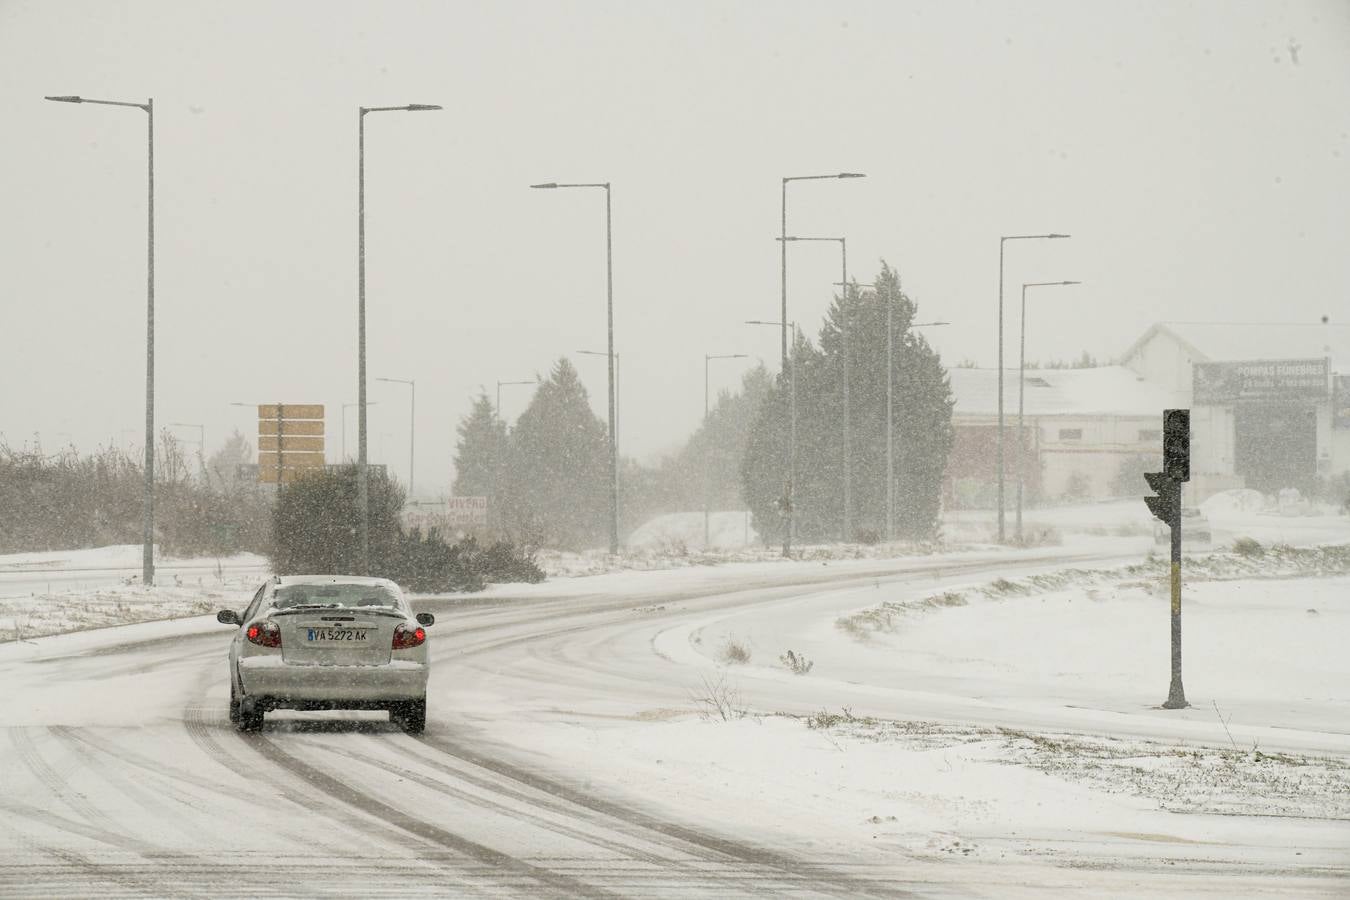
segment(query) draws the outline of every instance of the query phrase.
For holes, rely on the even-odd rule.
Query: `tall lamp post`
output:
[[[780,273],[781,297],[781,307],[779,324],[781,328],[781,371],[786,371],[789,366],[788,343],[787,262],[787,189],[790,182],[804,181],[863,178],[865,174],[850,172],[804,176],[789,176],[781,178],[781,224],[780,243],[781,265]],[[784,532],[783,556],[790,556],[791,550],[793,512],[789,503],[786,526]],[[790,486],[792,463],[790,459],[785,461],[785,466],[788,470],[788,482]],[[791,446],[787,452],[792,452]]]
[[[49,101],[68,103],[83,103],[136,108],[147,112],[147,181],[148,191],[147,214],[147,316],[145,444],[144,453],[142,584],[153,585],[154,570],[153,553],[154,505],[154,251],[154,143],[153,98],[149,98],[145,103],[99,100],[70,95],[46,96]]]
[[[495,412],[498,419],[502,418],[500,414],[501,394],[501,389],[503,386],[526,385],[538,384],[538,379],[526,380],[506,381],[498,380],[496,383],[496,403]]]
[[[1022,284],[1019,336],[1019,384],[1017,446],[1017,479],[1015,527],[1016,539],[1019,544],[1023,541],[1024,457],[1025,453],[1024,438],[1025,343],[1026,305],[1027,288],[1035,287],[1080,285],[1079,281],[1059,281],[1053,282],[1026,283]]]
[[[615,399],[614,408],[614,419],[615,431],[614,442],[616,456],[621,455],[621,427],[622,415],[621,392],[621,353],[615,352],[613,356],[614,388]],[[602,357],[607,357],[610,355],[604,351],[578,350],[579,355]],[[616,487],[621,487],[621,482],[616,479]]]
[[[342,423],[342,436],[341,440],[342,454],[342,459],[344,463],[348,460],[346,445],[346,435],[345,418],[347,409],[359,406],[359,403],[354,402],[350,403],[345,403],[341,404]],[[370,401],[367,406],[378,405],[378,401]]]
[[[1001,236],[1000,242],[998,313],[997,335],[998,339],[997,409],[998,415],[997,454],[998,539],[1000,543],[1005,542],[1005,450],[1004,417],[1004,371],[1003,334],[1004,330],[1003,299],[1004,259],[1006,242],[1013,240],[1065,239],[1071,236],[1064,234],[1051,233],[1045,234]]]
[[[704,546],[705,550],[710,546],[710,493],[711,471],[711,443],[705,453],[704,478]],[[738,359],[747,358],[747,354],[727,354],[713,355],[705,354],[705,398],[704,423],[705,429],[709,421],[710,411],[709,388],[709,365],[712,360]],[[705,431],[705,444],[709,437]]]
[[[887,343],[886,366],[887,375],[886,404],[886,506],[885,527],[886,539],[890,541],[894,540],[895,481],[894,476],[894,429],[893,420],[894,404],[893,400],[894,392],[893,366],[894,350],[894,335],[893,320],[894,304],[890,298],[886,296],[887,312]],[[949,325],[945,320],[921,323],[910,323],[908,329]],[[874,283],[862,283],[854,282],[854,287],[869,288],[880,295],[880,286]]]
[[[365,237],[364,123],[367,114],[378,112],[405,111],[410,112],[441,110],[441,106],[425,104],[410,104],[401,106],[375,107],[359,107],[358,126],[358,402],[358,502],[360,518],[361,575],[369,575],[369,504],[368,481],[366,346],[366,308],[365,285],[366,280]]]
[[[802,237],[788,236],[780,239],[784,242],[810,241],[838,242],[841,249],[841,282],[844,286],[841,290],[841,335],[843,354],[842,394],[844,423],[843,434],[843,519],[842,540],[847,543],[852,537],[852,512],[851,479],[852,456],[850,387],[851,373],[848,286],[846,237]]]
[[[789,434],[786,453],[787,461],[784,485],[783,503],[785,519],[784,556],[789,556],[794,527],[796,434],[797,428],[796,392],[797,370],[797,354],[796,350],[797,322],[791,321],[787,324],[793,329],[794,341],[787,368],[789,385]],[[754,320],[746,320],[744,324],[781,327],[783,323],[774,321]]]
[[[616,430],[616,359],[614,350],[613,299],[612,282],[612,192],[610,183],[561,183],[551,182],[530,185],[534,189],[586,188],[601,188],[605,191],[606,229],[607,311],[608,349],[608,394],[610,473],[610,554],[617,555],[619,547],[618,497],[618,458]]]
[[[415,470],[414,465],[415,457],[414,453],[415,437],[415,380],[383,377],[375,377],[376,381],[408,385],[410,389],[410,437],[409,490],[408,494],[410,503],[415,501]]]

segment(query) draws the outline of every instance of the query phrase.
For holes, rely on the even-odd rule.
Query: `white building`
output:
[[[1082,369],[1027,369],[1025,382],[1022,469],[1029,502],[1092,499],[1146,493],[1147,485],[1138,473],[1145,457],[1160,464],[1162,410],[1186,404],[1181,394],[1147,380],[1121,365]],[[955,506],[992,506],[997,476],[998,369],[956,368],[948,370],[955,401],[953,413],[954,445],[947,472],[946,502]],[[1019,374],[1014,368],[1004,372],[1005,479],[1008,504],[1013,502],[1019,459],[1017,441]]]
[[[1252,324],[1171,322],[1155,324],[1124,353],[1119,363],[1152,384],[1179,395],[1179,406],[1192,408],[1192,490],[1196,501],[1223,488],[1245,486],[1269,493],[1287,486],[1307,490],[1318,476],[1337,476],[1350,470],[1350,325],[1314,324]]]

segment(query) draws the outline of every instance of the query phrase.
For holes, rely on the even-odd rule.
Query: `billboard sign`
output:
[[[258,432],[257,479],[260,483],[289,483],[310,472],[323,470],[325,465],[324,442],[324,407],[320,404],[260,404],[257,408],[259,417]]]
[[[486,526],[488,519],[488,497],[452,497],[447,500],[446,521],[452,527],[463,527]]]
[[[1326,398],[1329,373],[1327,359],[1289,359],[1233,362],[1195,362],[1193,372],[1193,398],[1196,405],[1223,405],[1241,402],[1316,400]]]

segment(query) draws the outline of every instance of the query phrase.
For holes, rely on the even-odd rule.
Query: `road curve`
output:
[[[770,834],[730,834],[692,809],[682,816],[569,774],[544,748],[511,745],[510,723],[529,719],[635,715],[646,709],[688,708],[691,671],[657,646],[660,633],[708,615],[731,614],[881,581],[929,586],[941,579],[1045,567],[1066,557],[1025,555],[1018,561],[882,561],[830,567],[788,566],[727,587],[715,578],[647,578],[640,594],[576,594],[553,598],[430,599],[415,605],[436,612],[428,732],[412,738],[372,714],[299,715],[269,720],[261,735],[241,735],[225,720],[227,629],[198,619],[175,628],[137,626],[0,648],[0,682],[13,687],[0,701],[0,895],[209,896],[401,895],[609,897],[819,897],[964,895],[961,873],[913,860],[815,852],[803,844],[775,845]],[[819,708],[821,698],[806,695],[799,702]]]

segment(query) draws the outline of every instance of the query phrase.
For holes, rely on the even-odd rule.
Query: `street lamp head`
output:
[[[554,181],[549,183],[541,183],[529,185],[533,189],[554,189],[558,188],[558,184]]]
[[[57,102],[76,103],[80,103],[84,102],[82,97],[71,95],[60,95],[58,96],[44,96],[46,100]]]
[[[1083,283],[1079,281],[1075,281],[1067,280],[1060,283],[1062,285],[1079,285]]]
[[[1046,236],[1050,239],[1064,239],[1072,236],[1065,234],[1061,234],[1053,233]]]
[[[409,104],[404,108],[408,111],[434,111],[444,109],[441,106],[428,104]]]
[[[837,177],[841,179],[858,178],[863,178],[867,176],[863,173],[841,172]]]

